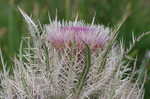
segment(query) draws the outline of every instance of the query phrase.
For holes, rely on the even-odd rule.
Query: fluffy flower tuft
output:
[[[52,22],[51,24],[46,26],[46,30],[48,34],[48,39],[52,44],[55,48],[66,48],[71,47],[76,44],[78,49],[83,49],[85,44],[84,43],[88,44],[90,47],[90,48],[94,50],[98,48],[103,48],[105,44],[106,44],[109,39],[109,35],[110,29],[108,28],[106,28],[102,25],[85,25],[84,23],[80,22],[72,22],[66,23]]]

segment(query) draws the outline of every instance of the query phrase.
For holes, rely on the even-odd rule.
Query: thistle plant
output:
[[[2,52],[0,53],[1,57],[1,61],[3,65],[3,70],[0,75],[1,83],[0,98],[5,99],[143,99],[144,92],[143,88],[144,80],[141,80],[140,73],[137,72],[136,67],[136,59],[133,60],[134,62],[133,66],[130,66],[130,64],[124,60],[126,53],[121,43],[120,45],[115,41],[118,28],[113,31],[113,30],[109,28],[102,25],[94,25],[94,21],[92,21],[92,24],[86,24],[82,21],[78,21],[77,17],[74,21],[65,22],[67,21],[58,21],[57,18],[54,21],[50,20],[50,24],[41,26],[41,24],[37,25],[33,22],[29,16],[20,9],[21,13],[25,19],[31,36],[27,37],[23,37],[20,47],[20,52],[14,59],[14,69],[10,76],[9,70],[6,70],[6,65],[3,61]]]

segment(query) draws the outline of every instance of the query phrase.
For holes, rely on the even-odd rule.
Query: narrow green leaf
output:
[[[116,39],[118,35],[118,32],[121,27],[126,20],[130,14],[130,10],[129,12],[130,8],[130,5],[128,5],[127,8],[127,10],[121,21],[120,20],[117,26],[112,32],[112,36],[111,40],[110,40],[108,45],[107,48],[106,48],[104,53],[102,57],[103,57],[102,61],[98,70],[98,74],[100,71],[101,73],[106,63],[107,56],[112,47],[115,42]]]
[[[82,73],[81,74],[81,78],[80,76],[79,83],[77,84],[76,95],[78,98],[80,94],[84,85],[85,81],[90,69],[91,65],[91,51],[88,45],[86,43],[85,46],[86,44],[85,53],[85,61],[84,59],[85,63],[85,66]]]

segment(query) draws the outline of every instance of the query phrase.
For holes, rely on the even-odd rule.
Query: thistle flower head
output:
[[[51,24],[46,26],[46,30],[48,34],[48,39],[52,44],[54,47],[60,49],[60,48],[73,47],[71,46],[76,45],[77,48],[80,49],[84,48],[84,43],[88,44],[90,47],[90,48],[94,50],[98,48],[103,48],[105,44],[106,44],[109,39],[109,32],[110,32],[109,28],[106,28],[102,25],[85,25],[84,23],[80,22],[72,22],[66,23],[52,22]]]
[[[36,35],[36,33],[40,33],[38,27],[31,19],[31,18],[20,9],[20,10],[26,21],[29,27],[30,32],[32,37],[24,37],[20,45],[27,45],[25,49],[24,48],[22,53],[22,46],[18,57],[14,58],[14,66],[13,75],[9,75],[9,71],[5,69],[6,64],[5,64],[2,56],[2,52],[0,50],[0,61],[4,67],[2,72],[0,72],[0,84],[1,88],[0,93],[0,99],[143,99],[144,94],[144,90],[143,90],[145,79],[144,80],[140,87],[139,85],[141,75],[134,69],[129,64],[125,64],[124,57],[126,52],[121,45],[114,43],[110,42],[113,37],[109,34],[109,28],[105,28],[101,25],[86,25],[82,22],[74,22],[60,23],[56,21],[50,23],[42,32],[43,34]],[[74,44],[77,49],[81,49],[81,50],[85,47],[86,50],[78,56],[71,52],[67,52],[61,55],[53,48],[61,49],[70,48],[74,47]],[[104,48],[98,55],[92,54],[90,48],[95,50],[99,49]],[[42,39],[47,36],[48,40]],[[52,46],[46,41],[48,41],[54,46]],[[108,43],[108,44],[112,46],[104,46]],[[137,66],[136,65],[136,60],[133,67]]]

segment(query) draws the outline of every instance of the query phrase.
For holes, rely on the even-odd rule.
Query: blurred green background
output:
[[[63,20],[61,19],[68,20],[74,20],[77,14],[79,15],[79,19],[83,20],[87,23],[91,23],[94,16],[95,16],[95,23],[98,24],[104,24],[105,26],[114,27],[125,13],[126,13],[126,8],[129,3],[131,7],[130,10],[130,15],[121,28],[119,32],[118,40],[123,40],[125,48],[129,48],[129,46],[132,41],[132,33],[136,37],[140,35],[145,32],[150,31],[150,0],[0,0],[0,47],[3,53],[5,61],[11,68],[11,61],[14,55],[18,52],[21,39],[22,36],[27,34],[27,29],[24,23],[24,19],[21,16],[17,8],[18,5],[21,8],[30,15],[32,15],[33,19],[37,20],[38,19],[43,24],[47,24],[49,23],[48,18],[48,12],[52,19],[54,19],[56,15],[56,9],[57,11],[58,19]],[[146,67],[149,72],[150,70],[150,57],[145,57],[146,53],[146,52],[150,51],[150,35],[148,35],[143,37],[141,41],[137,42],[135,47],[134,48],[131,52],[131,56],[138,56],[138,67],[142,66]],[[150,75],[148,75],[147,81],[145,85],[146,92],[145,95],[145,99],[150,99]],[[145,65],[143,65],[143,60],[144,62]]]

